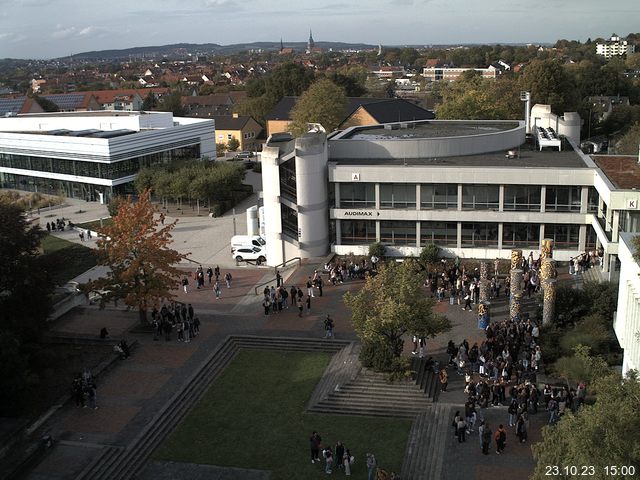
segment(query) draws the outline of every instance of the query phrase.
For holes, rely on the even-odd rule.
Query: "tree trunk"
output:
[[[139,317],[141,324],[145,325],[147,322],[147,312],[145,308],[140,307],[139,310]]]

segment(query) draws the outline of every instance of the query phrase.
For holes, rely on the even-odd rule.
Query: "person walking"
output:
[[[269,315],[269,312],[271,307],[271,303],[269,297],[265,295],[263,299],[262,306],[263,306],[265,315]]]
[[[220,299],[221,297],[221,289],[218,281],[217,280],[214,284],[213,290],[215,294],[216,300]]]
[[[224,277],[227,287],[227,288],[231,288],[232,278],[232,276],[230,272],[227,272]]]
[[[315,431],[313,431],[310,437],[311,463],[320,462],[319,453],[320,446],[322,439],[320,435]]]
[[[334,336],[333,332],[334,326],[334,324],[333,320],[329,314],[328,314],[326,318],[324,323],[325,329],[325,338],[333,338]]]
[[[298,317],[302,317],[303,310],[304,306],[301,298],[298,297],[297,300],[297,307],[299,311],[298,316]]]
[[[88,382],[87,388],[89,404],[89,408],[92,408],[93,410],[97,410],[98,408],[96,401],[97,397],[97,388],[95,383],[92,378]]]
[[[189,282],[187,277],[185,275],[182,280],[182,284],[183,288],[185,294],[188,293],[188,288]]]
[[[506,432],[503,425],[500,424],[495,434],[496,448],[496,453],[499,454],[503,453],[504,449],[505,449],[507,437]]]
[[[323,451],[323,455],[325,459],[325,473],[327,474],[331,474],[334,461],[333,454],[330,446],[327,446]]]
[[[206,274],[207,272],[208,282],[210,286],[212,282],[213,272],[213,271],[211,267],[209,267],[208,266]]]
[[[307,295],[311,297],[314,297],[313,286],[312,280],[310,276],[309,276],[307,281],[306,284],[307,291]]]
[[[338,468],[342,469],[344,465],[342,461],[345,453],[345,448],[342,442],[338,441],[336,444],[334,449],[336,460],[338,463]]]
[[[368,477],[367,475],[367,480],[375,480],[377,465],[376,459],[373,453],[366,453],[366,462]]]
[[[465,435],[467,427],[467,422],[466,422],[464,417],[460,415],[456,424],[457,428],[457,435],[458,443],[462,443],[466,441]]]
[[[442,368],[439,373],[439,379],[441,387],[441,392],[445,392],[447,391],[448,381],[448,374],[445,368]]]

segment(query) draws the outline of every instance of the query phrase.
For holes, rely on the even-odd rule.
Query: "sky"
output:
[[[615,32],[623,36],[639,30],[640,0],[617,0],[611,4],[597,0],[353,0],[343,3],[339,0],[100,0],[0,0],[0,58],[55,58],[87,51],[182,43],[215,43],[224,45],[257,41],[306,42],[311,28],[316,41],[337,41],[389,45],[417,45],[475,43],[548,43],[562,38],[584,41],[588,38],[607,37]]]

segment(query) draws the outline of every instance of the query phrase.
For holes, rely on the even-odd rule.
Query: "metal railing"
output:
[[[299,267],[301,264],[301,257],[294,257],[278,265],[274,266],[274,275],[276,275],[279,268],[283,268],[287,266],[291,262],[297,261]],[[259,288],[277,281],[276,276],[274,278],[268,281],[262,283],[255,286],[254,291],[256,295],[259,295],[258,290]]]

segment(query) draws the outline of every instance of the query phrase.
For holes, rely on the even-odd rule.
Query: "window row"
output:
[[[141,168],[161,164],[166,164],[173,160],[179,159],[200,158],[200,149],[199,145],[183,147],[148,155],[141,156],[110,163],[104,163],[44,157],[29,156],[0,153],[0,166],[4,167],[44,172],[105,179],[116,179],[136,174]]]
[[[458,184],[420,184],[420,209],[425,210],[457,210],[459,201],[458,196]],[[526,185],[505,185],[504,190],[503,211],[540,211],[542,204],[542,190],[540,186]],[[463,184],[461,204],[463,210],[500,210],[500,185],[485,185]],[[417,193],[416,184],[394,184],[380,183],[379,188],[379,205],[381,209],[415,209],[417,205]],[[545,211],[581,212],[582,186],[547,186],[544,205]],[[339,183],[340,193],[339,208],[376,208],[375,183]],[[587,208],[590,213],[598,210],[598,194],[594,187],[589,187],[588,204]]]
[[[460,241],[461,248],[499,248],[499,224],[491,222],[461,222]],[[502,223],[501,248],[538,248],[540,241],[540,225],[525,223]],[[432,243],[443,247],[458,248],[458,222],[419,222],[420,247]],[[417,234],[416,221],[379,221],[380,236],[379,241],[391,245],[417,246]],[[340,220],[341,245],[359,245],[372,243],[378,241],[376,233],[376,221],[368,220]],[[579,225],[547,224],[544,228],[544,237],[553,239],[556,250],[577,250],[579,245]]]

